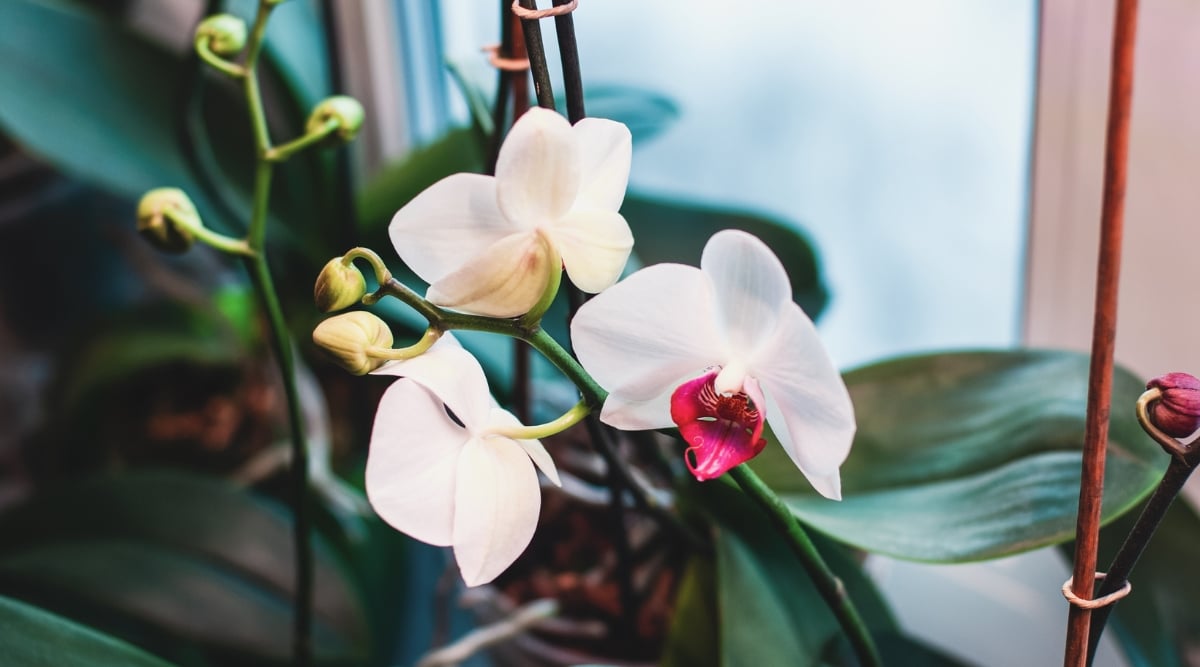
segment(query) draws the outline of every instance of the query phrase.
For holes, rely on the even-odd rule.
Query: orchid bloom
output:
[[[541,495],[534,464],[555,484],[560,484],[554,463],[538,440],[513,439],[502,434],[521,425],[513,415],[495,405],[480,364],[447,334],[426,353],[413,359],[388,363],[372,373],[402,376],[383,395],[375,418],[366,468],[366,491],[372,507],[388,524],[418,540],[437,546],[453,546],[455,557],[466,585],[475,586],[490,582],[511,565],[530,543],[539,516]]]
[[[627,430],[655,429],[677,425],[689,447],[685,460],[696,479],[708,480],[755,456],[766,445],[762,435],[764,418],[785,450],[814,487],[827,498],[841,499],[839,467],[848,454],[855,429],[853,409],[846,387],[818,337],[813,323],[792,300],[790,282],[780,261],[762,241],[744,232],[727,230],[713,236],[703,250],[700,268],[665,263],[642,269],[580,307],[572,325],[572,342],[582,364],[609,393],[600,417],[608,424]]]
[[[584,119],[573,126],[554,111],[533,108],[515,122],[499,152],[495,177],[462,173],[449,176],[429,187],[396,213],[388,230],[401,259],[430,286],[426,298],[435,304],[467,312],[496,317],[512,317],[529,312],[564,266],[571,281],[584,292],[596,293],[617,282],[634,244],[629,226],[618,212],[624,196],[631,163],[631,137],[626,125],[605,119]]]

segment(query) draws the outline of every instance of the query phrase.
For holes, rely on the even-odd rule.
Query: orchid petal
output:
[[[575,201],[580,185],[580,166],[579,151],[570,125],[565,118],[552,111],[534,107],[514,123],[500,150],[495,171],[499,207],[509,219],[528,229],[547,224],[565,214]]]
[[[580,308],[571,325],[573,346],[583,365],[598,383],[611,393],[601,417],[605,422],[623,429],[657,428],[670,423],[667,407],[670,394],[682,379],[694,377],[707,367],[721,361],[722,343],[715,326],[710,282],[697,268],[675,264],[658,264],[639,271],[590,300]],[[643,409],[619,410],[637,405],[662,407],[660,419],[644,419],[649,411]],[[629,419],[615,418],[621,412]]]
[[[630,131],[624,124],[605,119],[585,118],[574,125],[572,131],[580,151],[581,167],[581,186],[573,208],[616,211],[620,208],[626,192],[632,157],[632,143]]]
[[[671,416],[684,440],[689,446],[685,458],[688,468],[699,482],[714,479],[734,467],[749,460],[761,452],[766,443],[761,436],[764,423],[761,409],[766,406],[755,402],[745,393],[729,395],[718,394],[713,384],[718,372],[714,370],[680,385],[671,396]]]
[[[634,240],[628,224],[620,214],[614,211],[596,210],[573,210],[561,219],[549,230],[550,238],[559,252],[570,280],[581,290],[588,293],[598,293],[612,286],[620,277],[632,249]]]
[[[448,418],[439,399],[417,383],[402,379],[391,385],[382,397],[373,427],[365,474],[365,486],[370,503],[378,515],[395,528],[423,542],[439,546],[452,544],[455,508],[455,479],[458,472],[460,454],[469,435]]]
[[[455,556],[464,580],[469,587],[490,582],[512,564],[528,545],[536,527],[541,500],[539,487],[534,467],[525,451],[509,438],[490,437],[485,439],[475,438],[466,443],[459,458],[453,536]]]
[[[539,440],[533,439],[514,439],[513,441],[525,451],[538,469],[542,471],[551,482],[560,487],[562,486],[555,464],[549,454]],[[518,427],[522,425],[520,421],[509,412],[498,407],[493,407],[489,419],[489,424],[493,427]]]
[[[400,258],[424,281],[432,284],[462,266],[465,260],[484,251],[488,246],[521,229],[505,218],[498,207],[495,178],[474,174],[455,174],[439,181],[419,194],[395,214],[389,226],[389,236]]]
[[[758,238],[739,230],[725,230],[714,235],[705,246],[701,261],[701,268],[713,281],[718,316],[732,355],[742,359],[752,355],[774,335],[780,313],[792,304],[790,281],[782,264],[770,249]]]
[[[496,317],[512,317],[526,313],[536,304],[546,288],[551,271],[560,270],[558,257],[541,234],[536,232],[521,232],[504,238],[468,260],[457,270],[432,284],[427,293],[428,300],[439,305],[466,312]]]
[[[471,354],[461,347],[451,334],[446,334],[422,355],[408,360],[390,362],[375,370],[373,374],[400,376],[411,379],[426,388],[452,411],[457,419],[471,432],[478,432],[486,427],[492,400],[486,378],[480,364]],[[383,413],[385,405],[380,403],[379,414]],[[444,413],[439,404],[439,412]]]
[[[817,491],[830,499],[840,499],[840,481],[838,469],[849,453],[856,428],[853,406],[849,394],[838,370],[824,349],[813,324],[798,306],[790,305],[781,315],[778,335],[764,347],[761,357],[770,360],[756,365],[749,370],[760,383],[767,399],[767,420],[780,443]]]

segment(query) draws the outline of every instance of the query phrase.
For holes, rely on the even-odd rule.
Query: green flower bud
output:
[[[239,17],[229,14],[216,14],[205,19],[197,27],[195,35],[196,44],[207,43],[208,47],[213,53],[223,56],[230,56],[239,53],[245,45],[247,38],[247,28],[245,22]]]
[[[162,251],[177,254],[185,252],[194,242],[193,234],[164,213],[169,211],[175,216],[193,221],[196,226],[203,225],[194,205],[186,193],[177,188],[158,188],[145,194],[139,202],[137,210],[137,228],[142,237]]]
[[[361,104],[354,98],[347,96],[334,96],[324,100],[313,110],[306,124],[306,130],[309,134],[317,132],[331,119],[335,119],[338,124],[336,134],[343,142],[348,142],[354,139],[361,127],[364,119],[364,110]]]
[[[390,349],[393,343],[393,336],[387,324],[378,317],[366,311],[354,311],[334,316],[323,321],[313,331],[313,341],[332,356],[341,366],[354,375],[364,375],[384,364],[388,360],[371,355],[371,350],[378,348]]]
[[[346,263],[339,257],[329,261],[318,275],[314,288],[314,300],[318,309],[325,313],[339,311],[357,303],[366,293],[366,283],[361,271],[351,263]]]

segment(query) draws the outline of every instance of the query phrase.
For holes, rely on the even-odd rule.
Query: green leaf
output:
[[[57,1],[6,0],[0,4],[0,25],[22,27],[0,31],[0,89],[11,92],[0,97],[0,125],[21,143],[59,166],[117,192],[137,197],[151,188],[167,185],[183,187],[195,198],[196,191],[187,166],[174,148],[181,88],[179,60],[104,16]]]
[[[23,667],[169,667],[169,664],[124,642],[36,607],[0,595],[0,627],[4,628],[4,639],[0,643],[0,664]]]
[[[138,638],[139,643],[156,645],[158,652],[200,650],[217,663],[253,661],[257,664],[285,664],[290,660],[294,562],[290,518],[284,509],[221,480],[168,472],[142,472],[89,480],[48,493],[1,517],[0,590],[97,627]],[[323,542],[315,537],[314,644],[315,657],[322,663],[359,663],[365,658],[366,624],[356,588]]]
[[[828,292],[822,280],[817,254],[808,238],[792,223],[741,211],[706,207],[680,202],[657,200],[638,195],[628,195],[620,211],[629,223],[635,239],[634,253],[645,264],[672,262],[698,266],[703,248],[712,235],[724,229],[741,229],[759,237],[775,252],[787,270],[791,281],[794,299],[813,320],[818,318],[828,301]]]
[[[660,667],[716,667],[720,664],[718,640],[719,616],[717,609],[715,585],[716,575],[714,559],[704,556],[694,556],[689,562],[683,574],[675,604],[675,610],[663,654],[659,661]]]
[[[635,149],[668,129],[679,117],[680,111],[676,102],[666,95],[650,89],[618,84],[597,84],[586,87],[584,103],[588,116],[613,120],[625,124],[631,132]],[[566,109],[565,98],[559,96],[556,102],[558,109]]]
[[[718,482],[688,484],[680,501],[706,514],[715,525],[716,577],[716,614],[719,625],[719,646],[722,665],[820,665],[823,650],[841,629],[790,547],[761,510],[730,483]],[[819,552],[840,579],[872,632],[897,630],[886,601],[863,572],[857,560],[840,545],[814,535]],[[668,641],[695,641],[698,630],[692,629],[690,638],[681,636]],[[690,604],[700,604],[705,598],[697,595]],[[701,613],[693,610],[687,613],[702,619]],[[673,630],[684,633],[685,628],[677,626]]]
[[[395,212],[422,191],[439,180],[454,173],[464,172],[479,173],[484,168],[484,152],[474,131],[469,128],[459,128],[450,131],[439,139],[410,153],[404,159],[388,166],[362,191],[358,201],[359,217],[365,232],[385,240],[383,233]]]
[[[1133,667],[1159,667],[1188,664],[1182,656],[1195,656],[1200,649],[1200,618],[1196,613],[1196,601],[1200,599],[1200,582],[1193,574],[1194,564],[1200,561],[1200,517],[1182,497],[1171,506],[1130,576],[1134,591],[1116,604],[1105,631],[1112,634]],[[1098,562],[1100,570],[1106,568],[1135,523],[1140,511],[1130,512],[1103,529],[1100,535]],[[1073,542],[1060,546],[1060,551],[1069,561],[1073,553]]]
[[[858,432],[849,458],[842,468],[844,501],[832,502],[816,496],[779,447],[769,446],[753,466],[773,488],[787,495],[788,504],[802,520],[829,535],[870,552],[927,562],[957,562],[999,557],[1065,541],[1073,535],[1078,497],[1089,363],[1086,355],[1069,352],[1023,350],[943,353],[892,360],[853,371],[845,376],[858,417]],[[1132,409],[1145,384],[1128,372],[1118,368],[1114,375],[1103,517],[1106,522],[1124,513],[1151,490],[1165,464],[1165,454],[1140,430]]]

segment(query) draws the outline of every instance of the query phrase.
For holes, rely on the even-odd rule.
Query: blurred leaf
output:
[[[688,485],[680,502],[707,515],[715,524],[716,573],[714,617],[718,618],[721,665],[820,665],[823,649],[840,631],[838,624],[793,552],[759,507],[730,484],[722,481]],[[843,584],[872,633],[898,629],[885,600],[845,548],[819,536],[813,536],[819,551]],[[704,628],[675,626],[670,642],[704,642],[698,636]],[[692,605],[706,603],[703,595],[681,600]],[[702,610],[684,610],[678,612],[701,620]]]
[[[959,562],[1004,556],[1068,540],[1075,530],[1089,363],[1086,355],[1069,352],[1020,350],[931,354],[888,361],[853,371],[844,376],[857,412],[858,432],[849,458],[842,467],[844,501],[834,503],[817,496],[779,446],[769,446],[754,467],[801,518],[826,534],[868,551],[905,559],[933,562]],[[1113,406],[1105,483],[1104,521],[1120,516],[1152,490],[1165,463],[1165,455],[1139,428],[1132,408],[1145,385],[1126,370],[1116,369],[1113,382]]]
[[[36,607],[0,595],[0,627],[4,628],[4,640],[0,642],[0,664],[22,667],[167,667],[169,664],[124,642]]]
[[[198,646],[220,664],[284,664],[290,660],[294,562],[290,518],[280,507],[223,481],[178,473],[142,472],[90,480],[45,494],[1,517],[0,590],[101,628],[131,632],[163,654]],[[323,541],[314,538],[316,564],[314,586],[314,651],[323,663],[357,663],[363,661],[367,639],[366,622],[356,590]]]
[[[358,203],[361,223],[366,233],[376,235],[381,238],[394,213],[423,190],[446,176],[461,172],[482,172],[484,165],[484,152],[471,128],[459,128],[450,131],[439,139],[410,153],[403,159],[385,168],[361,193]]]
[[[810,241],[796,226],[784,221],[739,211],[705,207],[692,204],[651,199],[644,196],[631,194],[627,196],[621,210],[631,227],[635,240],[634,254],[645,264],[672,262],[698,266],[703,248],[712,235],[724,229],[742,229],[762,239],[777,255],[787,270],[792,284],[793,298],[812,319],[816,320],[826,306],[829,296],[821,277],[818,257]]]
[[[1130,578],[1135,591],[1116,604],[1107,626],[1133,667],[1160,667],[1189,664],[1183,656],[1195,656],[1200,649],[1200,619],[1196,612],[1196,603],[1200,598],[1200,583],[1192,573],[1193,565],[1200,561],[1200,518],[1185,499],[1179,498],[1170,508],[1138,562]],[[1106,568],[1135,523],[1140,511],[1140,506],[1104,528],[1100,535],[1098,562],[1100,568]],[[1066,543],[1059,550],[1069,562],[1072,557],[1074,544]]]
[[[8,0],[0,4],[0,25],[21,27],[0,32],[0,89],[21,93],[0,96],[0,125],[22,144],[62,168],[116,192],[135,197],[152,188],[166,185],[184,188],[206,214],[204,198],[177,146],[179,105],[186,77],[181,76],[182,61],[104,16],[61,0]]]
[[[676,102],[666,95],[647,88],[616,84],[598,84],[585,87],[585,108],[589,117],[610,119],[625,124],[632,134],[635,149],[668,129],[679,117],[680,111]],[[560,96],[555,100],[559,109],[566,109],[565,98]]]
[[[688,564],[681,581],[675,604],[675,611],[663,654],[659,661],[660,667],[716,667],[720,664],[718,638],[719,617],[714,586],[716,577],[714,560],[705,556],[694,556]]]

